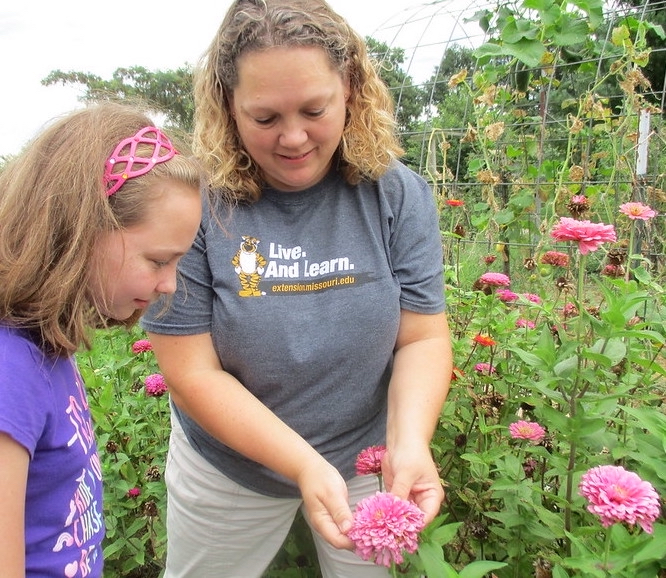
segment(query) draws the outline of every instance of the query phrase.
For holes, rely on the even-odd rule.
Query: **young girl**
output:
[[[199,164],[176,150],[168,138],[140,111],[120,104],[105,103],[71,113],[45,129],[0,175],[0,433],[0,572],[4,578],[33,577],[102,577],[102,541],[105,531],[102,508],[101,469],[84,388],[73,355],[79,347],[89,345],[91,329],[119,322],[130,325],[150,302],[175,290],[177,262],[193,241],[201,216]]]

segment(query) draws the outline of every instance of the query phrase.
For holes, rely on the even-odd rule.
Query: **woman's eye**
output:
[[[323,115],[325,111],[324,109],[318,109],[320,110],[310,111],[306,112],[307,116],[309,116],[315,118],[319,117]]]
[[[153,263],[158,267],[164,267],[168,265],[170,261],[166,261],[153,259]]]
[[[269,118],[259,118],[255,119],[255,122],[260,125],[265,126],[270,125],[274,120],[273,116]]]

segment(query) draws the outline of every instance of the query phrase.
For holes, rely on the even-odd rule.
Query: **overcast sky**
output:
[[[76,98],[82,94],[78,88],[57,86],[43,87],[39,82],[53,70],[89,72],[107,79],[119,67],[142,66],[150,70],[175,69],[197,61],[211,40],[230,4],[230,0],[170,0],[129,3],[94,0],[24,0],[20,2],[3,1],[0,7],[0,72],[2,80],[0,87],[0,156],[16,153],[46,123],[55,117],[80,105]],[[433,13],[453,0],[329,0],[330,4],[363,36],[372,36],[392,46],[406,47],[404,39],[398,39],[396,31],[406,32],[406,22],[412,20],[421,32],[433,23]],[[442,50],[426,64],[429,74]],[[431,30],[436,30],[440,39],[444,33],[440,26],[430,26]],[[433,43],[420,36],[415,41],[424,45]]]

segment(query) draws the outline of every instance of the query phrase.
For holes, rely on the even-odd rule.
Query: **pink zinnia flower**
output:
[[[569,263],[569,256],[565,253],[554,251],[548,251],[542,255],[540,260],[542,264],[547,264],[556,266],[561,267],[567,267]]]
[[[563,310],[563,314],[565,318],[570,318],[578,315],[578,310],[577,306],[573,303],[572,302],[568,302],[564,305]]]
[[[137,487],[136,487],[129,489],[125,495],[129,498],[136,498],[141,495],[141,489]]]
[[[653,532],[653,522],[660,517],[660,500],[658,494],[650,483],[641,479],[636,473],[628,471],[619,466],[606,465],[592,468],[583,475],[579,487],[579,493],[588,500],[588,510],[599,517],[603,526],[607,527],[617,522],[624,522],[630,525],[639,524],[648,534]]]
[[[376,445],[378,446],[371,446],[361,451],[357,456],[355,465],[357,475],[367,475],[372,474],[381,475],[381,461],[386,451],[386,446]]]
[[[354,512],[352,527],[348,534],[349,538],[354,542],[356,554],[365,560],[372,560],[375,564],[390,567],[391,563],[401,564],[404,560],[403,551],[414,553],[418,546],[418,535],[425,525],[423,512],[413,503],[386,492],[378,492],[358,503]]]
[[[535,328],[535,324],[533,321],[522,318],[520,318],[516,320],[516,324],[515,324],[517,328],[522,328],[533,329]]]
[[[487,272],[480,276],[479,281],[487,285],[505,287],[510,285],[510,278],[506,275],[501,273],[493,272]]]
[[[153,347],[151,342],[146,339],[142,339],[134,342],[132,346],[132,352],[135,354],[139,354],[139,353],[152,351]]]
[[[633,220],[648,220],[656,216],[657,213],[650,207],[639,202],[629,202],[619,206],[619,211]]]
[[[541,303],[541,299],[538,295],[529,293],[526,293],[522,295],[525,299],[531,302],[536,304],[540,304]]]
[[[145,387],[145,392],[147,396],[155,397],[159,397],[166,393],[168,388],[163,376],[160,374],[152,374],[148,376],[144,379]]]
[[[484,374],[488,375],[496,373],[496,369],[491,364],[483,362],[479,363],[477,363],[474,368],[478,373]]]
[[[523,439],[532,441],[536,443],[540,442],[545,437],[546,431],[542,426],[535,422],[530,422],[522,420],[513,423],[509,425],[509,431],[512,438],[517,439]]]
[[[616,234],[613,225],[608,225],[601,223],[593,223],[587,220],[578,220],[567,217],[561,217],[559,223],[555,226],[551,232],[551,236],[556,240],[561,241],[574,241],[578,243],[578,248],[581,254],[585,255],[591,251],[596,251],[603,242],[612,242],[616,241]]]
[[[519,298],[518,294],[515,293],[508,289],[498,289],[495,294],[501,301],[506,302],[512,302],[518,300]]]

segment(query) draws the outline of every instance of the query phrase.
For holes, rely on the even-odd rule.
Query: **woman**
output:
[[[233,3],[195,75],[195,148],[210,173],[214,200],[205,212],[199,235],[180,268],[183,280],[166,317],[149,310],[143,320],[171,392],[173,424],[166,478],[168,491],[168,547],[166,576],[261,576],[280,547],[300,505],[313,532],[323,576],[385,576],[387,572],[350,553],[351,506],[379,489],[375,477],[354,475],[355,455],[370,445],[387,444],[382,474],[388,490],[419,505],[429,523],[438,513],[444,493],[428,447],[450,384],[451,352],[444,306],[441,241],[433,196],[424,180],[396,160],[399,154],[389,93],[373,68],[362,39],[322,0],[241,0]]]

